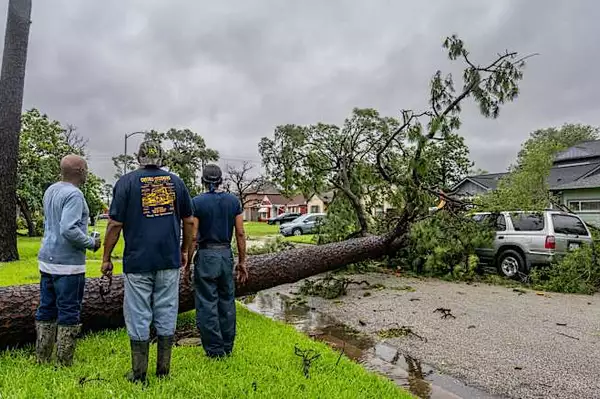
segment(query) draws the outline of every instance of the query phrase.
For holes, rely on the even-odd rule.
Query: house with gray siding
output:
[[[572,211],[578,214],[588,223],[600,227],[600,140],[584,142],[559,153],[555,159],[548,178],[549,189],[559,200],[561,204],[566,206]],[[456,185],[452,190],[450,194],[459,198],[472,198],[497,189],[499,180],[507,174],[505,173],[468,176]]]
[[[566,206],[572,211],[578,214],[588,223],[600,227],[600,141],[591,141],[581,143],[558,154],[555,160],[549,179],[550,189],[553,194],[560,199],[561,203]]]

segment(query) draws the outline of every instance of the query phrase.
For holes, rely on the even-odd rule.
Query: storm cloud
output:
[[[341,123],[354,106],[376,108],[386,115],[397,116],[401,108],[422,108],[426,103],[429,77],[438,69],[454,71],[441,48],[442,38],[455,32],[464,39],[475,60],[485,62],[506,49],[527,53],[541,53],[527,64],[520,99],[504,108],[498,120],[484,120],[473,106],[465,106],[461,132],[467,139],[476,166],[491,171],[503,171],[514,158],[522,141],[535,129],[575,122],[600,125],[597,69],[600,46],[599,3],[594,1],[529,0],[497,1],[466,0],[392,1],[310,1],[242,0],[234,1],[132,0],[128,1],[34,0],[24,108],[35,107],[66,124],[73,124],[89,141],[91,168],[110,181],[113,173],[111,157],[121,152],[125,132],[185,126],[203,135],[209,145],[222,153],[223,163],[246,159],[258,163],[257,143],[261,136],[270,135],[277,124],[293,123],[304,124],[320,122]],[[0,11],[5,16],[8,0],[2,0]],[[140,138],[131,138],[131,146],[135,146]]]

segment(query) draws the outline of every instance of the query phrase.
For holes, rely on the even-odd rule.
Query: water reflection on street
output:
[[[269,292],[246,298],[245,303],[250,310],[276,320],[283,321],[315,339],[326,343],[335,349],[343,352],[349,358],[362,364],[368,369],[384,375],[392,380],[418,397],[424,399],[454,399],[458,398],[481,399],[488,399],[499,398],[465,385],[450,377],[436,373],[434,369],[407,355],[401,354],[397,348],[384,342],[379,342],[340,323],[336,320],[310,307],[303,301],[286,295]]]

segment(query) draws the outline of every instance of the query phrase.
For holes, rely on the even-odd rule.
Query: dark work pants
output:
[[[69,326],[79,324],[85,283],[85,277],[84,273],[71,275],[54,275],[41,272],[40,289],[40,303],[36,313],[36,321],[57,321],[59,325]]]
[[[196,319],[196,323],[199,330],[203,346],[207,356],[213,357],[227,355],[232,352],[236,333],[236,322],[235,291],[233,255],[230,248],[216,248],[214,249],[200,249],[197,255],[194,272]]]

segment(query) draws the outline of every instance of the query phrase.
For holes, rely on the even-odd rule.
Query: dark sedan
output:
[[[301,216],[301,214],[299,213],[285,213],[269,219],[267,221],[269,225],[278,225],[291,222],[297,218]]]

